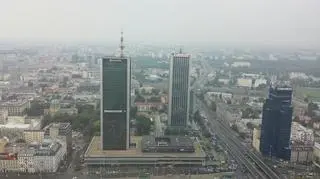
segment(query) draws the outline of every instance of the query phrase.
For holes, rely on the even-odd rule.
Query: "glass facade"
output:
[[[190,57],[188,56],[174,56],[171,62],[170,79],[170,92],[171,90],[170,99],[170,113],[169,111],[170,125],[173,127],[186,127],[188,118],[189,118],[189,95],[190,97],[189,90],[189,67]]]
[[[102,137],[102,146],[103,150],[126,150],[128,143],[128,136],[129,128],[128,123],[129,117],[128,119],[130,100],[128,89],[130,89],[130,69],[130,63],[129,59],[125,58],[109,57],[111,58],[104,58],[102,62],[102,115],[101,119],[102,129],[101,133]]]
[[[291,155],[290,146],[290,137],[291,131],[292,115],[293,109],[291,104],[292,96],[292,88],[270,87],[269,92],[269,96],[265,103],[263,107],[263,111],[261,131],[260,148],[261,153],[266,156],[281,158],[285,160],[289,160]]]

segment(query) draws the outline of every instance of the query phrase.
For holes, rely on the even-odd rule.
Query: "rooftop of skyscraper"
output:
[[[292,90],[292,86],[290,82],[288,81],[277,81],[273,83],[272,82],[271,87],[276,89],[279,90],[283,90],[281,91],[286,90],[292,91],[290,90]]]
[[[190,54],[178,53],[179,54],[175,54],[174,57],[187,58],[191,57],[190,56]]]

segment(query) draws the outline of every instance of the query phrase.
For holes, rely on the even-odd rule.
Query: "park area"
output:
[[[301,87],[297,87],[295,90],[295,96],[301,99],[309,98],[308,99],[308,100],[312,100],[312,101],[316,100],[320,101],[320,88],[313,88]]]

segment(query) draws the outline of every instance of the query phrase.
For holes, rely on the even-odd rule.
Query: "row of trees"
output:
[[[197,123],[201,130],[203,136],[208,138],[212,136],[211,135],[208,129],[207,130],[207,125],[204,121],[204,120],[199,111],[198,109],[194,114],[194,116],[193,117],[195,122]]]
[[[249,108],[244,108],[246,109],[242,110],[242,118],[249,118],[254,119],[259,118],[259,116],[260,112],[256,110],[251,109],[253,108],[247,107]]]
[[[318,105],[314,103],[310,102],[309,104],[308,102],[307,115],[311,117],[316,117],[315,113],[314,112],[314,111],[319,109]]]
[[[130,115],[134,125],[131,126],[135,126],[136,131],[136,135],[140,136],[144,135],[148,135],[151,131],[154,125],[154,121],[152,121],[147,117],[142,115],[138,115],[137,108],[138,107],[132,107],[130,110]]]
[[[90,105],[80,105],[82,106],[77,106],[78,110],[78,114],[71,115],[65,114],[57,114],[52,116],[50,115],[46,115],[44,116],[43,125],[47,125],[53,122],[68,122],[72,124],[72,129],[84,132],[89,136],[94,135],[100,135],[100,109],[95,109]],[[130,115],[134,120],[134,125],[136,129],[136,135],[148,135],[152,129],[154,124],[149,118],[142,115],[138,115],[136,106],[130,109]],[[35,101],[31,104],[31,108],[26,112],[30,116],[35,116],[44,115],[44,107],[40,102]]]

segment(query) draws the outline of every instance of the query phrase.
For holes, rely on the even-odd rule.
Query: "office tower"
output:
[[[263,106],[263,113],[261,130],[260,149],[261,153],[265,156],[275,157],[280,158],[285,160],[289,160],[291,155],[290,148],[290,137],[291,131],[292,115],[293,109],[291,104],[292,98],[292,88],[287,85],[281,85],[279,84],[277,85],[270,86],[268,99],[266,101]]]
[[[101,142],[103,150],[125,150],[129,148],[129,132],[130,96],[131,72],[131,67],[130,58],[123,56],[123,38],[121,35],[121,52],[120,57],[115,57],[115,56],[103,58],[101,68],[101,78],[102,82],[101,87],[101,99],[102,97],[101,106]]]
[[[170,62],[170,70],[169,93],[169,102],[168,119],[170,127],[186,127],[189,118],[190,94],[190,76],[189,78],[190,70],[190,55],[183,54],[180,49],[180,53],[173,55]]]

